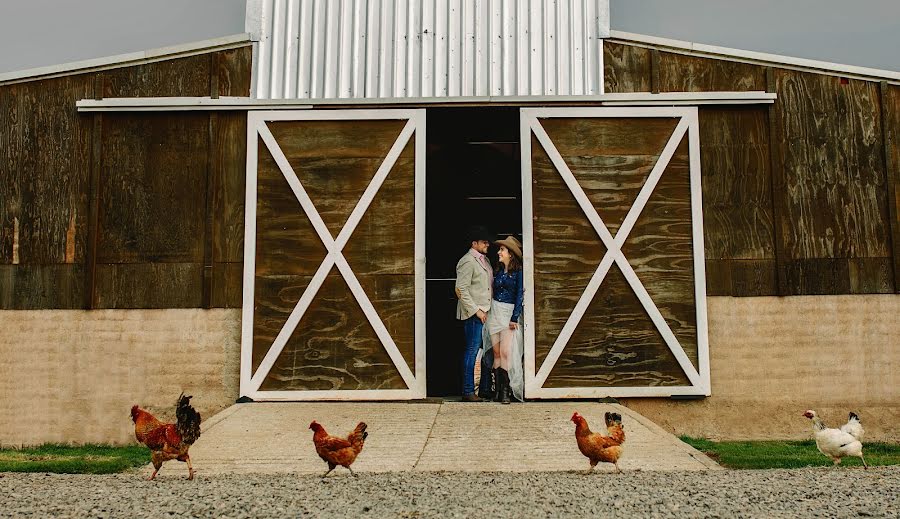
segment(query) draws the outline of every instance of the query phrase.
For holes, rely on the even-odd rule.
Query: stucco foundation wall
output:
[[[719,439],[798,439],[811,437],[811,423],[801,415],[805,409],[815,409],[830,427],[843,425],[850,410],[859,413],[869,440],[900,441],[900,295],[857,295],[843,296],[756,297],[752,298],[711,297],[708,304],[712,396],[703,400],[677,401],[666,399],[622,399],[622,403],[648,417],[666,429],[675,433]]]
[[[102,310],[82,311],[64,310],[0,311],[0,444],[5,446],[54,442],[77,442],[127,443],[134,441],[129,411],[133,403],[148,408],[162,419],[174,419],[174,404],[181,390],[194,396],[193,403],[204,419],[233,403],[238,396],[240,347],[240,309],[168,309],[164,310]]]

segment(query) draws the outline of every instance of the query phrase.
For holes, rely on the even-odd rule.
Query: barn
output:
[[[524,243],[526,400],[614,398],[677,433],[724,438],[806,436],[802,409],[861,413],[873,438],[895,437],[900,410],[900,187],[900,73],[724,48],[610,30],[607,0],[539,1],[247,0],[247,33],[162,49],[0,75],[0,388],[0,444],[129,440],[127,410],[134,401],[165,410],[184,388],[206,416],[237,401],[415,400],[458,396],[462,331],[454,316],[453,267],[466,249],[464,230],[474,222]]]

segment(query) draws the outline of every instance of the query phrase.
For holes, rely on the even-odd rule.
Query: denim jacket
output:
[[[494,275],[493,282],[493,299],[505,303],[513,303],[515,306],[511,318],[511,322],[518,322],[520,316],[523,308],[524,290],[524,280],[522,269],[511,272],[502,269]]]

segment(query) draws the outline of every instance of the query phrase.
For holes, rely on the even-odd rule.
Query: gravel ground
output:
[[[163,475],[155,482],[143,481],[137,472],[105,476],[26,474],[0,474],[0,516],[67,517],[158,517],[162,516],[233,517],[366,517],[546,517],[567,516],[660,517],[900,517],[900,466],[864,470],[827,468],[754,471],[596,473],[588,476],[574,473],[411,473],[363,474],[355,478],[344,472],[333,474],[324,482],[316,476],[258,475],[202,476],[193,482],[184,480],[183,473]]]

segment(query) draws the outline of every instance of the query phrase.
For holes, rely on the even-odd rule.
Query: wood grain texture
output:
[[[213,263],[213,282],[212,305],[215,308],[242,308],[243,263]]]
[[[773,271],[769,274],[755,273],[766,278],[775,276],[772,204],[771,169],[768,144],[769,132],[766,109],[756,108],[731,107],[727,108],[701,108],[700,113],[700,131],[704,224],[705,254],[707,259],[726,260],[709,265],[712,269],[729,268],[742,264],[731,260],[755,260],[755,268],[771,263]],[[775,295],[759,293],[762,283],[745,294],[746,283],[740,283],[740,291],[731,285],[731,273],[722,273],[707,269],[707,286],[716,295]],[[727,286],[716,285],[727,280]],[[773,260],[770,262],[760,262],[756,260]]]
[[[208,54],[199,55],[133,66],[113,69],[104,71],[104,85],[103,98],[116,97],[194,97],[209,96],[210,60]]]
[[[311,276],[316,272],[327,254],[327,250],[317,234],[288,183],[261,139],[258,142],[257,203],[256,242],[256,275],[288,275]]]
[[[618,43],[603,41],[604,67],[604,85],[606,93],[650,92],[652,88],[651,83],[651,50],[645,48]]]
[[[233,96],[246,97],[250,95],[251,77],[252,46],[248,46],[217,52],[217,69],[212,70],[212,75],[218,75],[218,88],[220,96]]]
[[[242,262],[243,258],[245,190],[246,186],[246,113],[237,113],[223,112],[218,114],[217,131],[215,151],[217,155],[215,162],[216,188],[213,202],[214,220],[213,243],[213,257],[215,262]]]
[[[411,139],[375,196],[344,249],[344,256],[354,271],[369,274],[402,274],[413,275],[415,271],[415,208],[414,204],[415,190],[415,141]]]
[[[533,204],[535,273],[557,273],[561,272],[576,273],[594,272],[605,254],[606,249],[593,227],[590,223],[537,139],[532,136],[532,190]]]
[[[818,261],[841,258],[889,258],[891,254],[886,177],[883,162],[877,84],[849,79],[845,85],[835,78],[807,73],[778,70],[775,75],[779,97],[784,106],[782,123],[785,140],[785,204],[783,216],[785,252],[792,261],[804,263],[786,266],[788,290],[792,294],[804,293],[801,287],[811,287],[815,290],[833,289],[840,294],[849,289],[849,279],[833,279],[828,275],[847,276],[846,260],[824,269],[825,281],[804,278],[817,272],[820,266],[831,263]],[[876,281],[862,285],[879,286]]]
[[[0,308],[20,310],[31,309],[77,309],[82,307],[84,284],[84,267],[80,264],[16,265],[2,264],[0,268]]]
[[[105,115],[103,119],[103,164],[99,224],[98,263],[202,262],[205,212],[208,132],[208,115],[201,113],[183,113],[177,114]]]
[[[689,385],[689,381],[666,345],[617,266],[613,265],[595,297],[558,360],[543,387],[667,386],[674,385]]]
[[[885,82],[880,85],[880,93],[882,109],[882,138],[885,149],[884,156],[888,194],[889,212],[892,240],[893,267],[895,291],[900,292],[900,86],[894,85],[889,85]]]
[[[340,274],[334,270],[328,277],[262,384],[259,390],[327,390],[350,389],[406,389],[406,385]],[[254,334],[259,341],[277,331],[271,329],[269,334]]]
[[[692,231],[692,212],[690,192],[690,163],[686,134],[676,150],[622,248],[623,253],[694,366],[699,369],[694,286]]]
[[[676,118],[645,119],[607,118],[586,119],[582,118],[553,118],[541,120],[545,130],[597,212],[613,235],[617,232],[678,123]]]
[[[268,122],[269,128],[332,234],[336,237],[406,123],[402,120],[369,121],[312,121]]]
[[[95,308],[119,309],[134,308],[197,308],[201,306],[202,289],[202,263],[125,263],[97,264],[96,269],[96,299]]]
[[[700,92],[723,91],[764,91],[766,87],[764,67],[737,62],[692,56],[669,52],[660,52],[659,76],[661,92]]]

